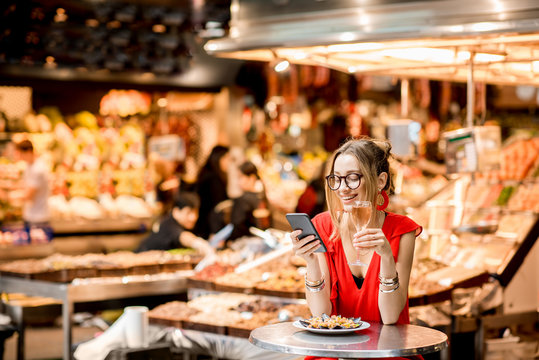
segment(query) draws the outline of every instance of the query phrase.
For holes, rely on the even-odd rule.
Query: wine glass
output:
[[[357,232],[364,229],[370,221],[371,217],[372,209],[372,205],[370,201],[356,201],[348,207],[347,207],[353,223]],[[353,261],[348,261],[349,265],[360,266],[369,266],[360,260],[360,256],[368,254],[370,250],[366,249],[358,249],[357,252],[357,259]]]

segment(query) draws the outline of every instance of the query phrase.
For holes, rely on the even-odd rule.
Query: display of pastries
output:
[[[278,301],[272,301],[253,295],[247,295],[232,293],[220,293],[218,294],[208,294],[197,297],[187,302],[175,301],[163,304],[150,311],[149,316],[151,323],[158,325],[166,325],[244,337],[248,337],[250,330],[269,324],[311,317],[311,314],[306,304],[284,304]]]

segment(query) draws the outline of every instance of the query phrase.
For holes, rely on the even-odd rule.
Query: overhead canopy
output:
[[[419,78],[424,77],[441,80],[466,81],[473,62],[473,73],[476,80],[481,82],[503,84],[539,84],[539,0],[446,0],[442,1],[372,0],[334,0],[328,1],[298,0],[234,0],[231,7],[230,32],[228,37],[209,41],[204,48],[208,53],[222,57],[264,61],[274,61],[284,59],[296,64],[320,65],[351,73],[380,74]]]

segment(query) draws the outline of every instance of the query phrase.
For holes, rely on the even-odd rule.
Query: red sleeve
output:
[[[422,227],[406,216],[401,215],[392,213],[387,213],[388,219],[389,221],[384,222],[384,225],[388,224],[391,228],[392,231],[390,231],[391,237],[399,237],[404,234],[411,232],[415,232],[415,237],[419,236],[422,231]]]

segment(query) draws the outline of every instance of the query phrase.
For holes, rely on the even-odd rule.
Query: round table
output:
[[[369,328],[343,335],[316,334],[294,326],[292,322],[285,322],[257,328],[251,332],[249,340],[255,345],[265,349],[284,353],[341,358],[375,358],[420,355],[440,351],[448,346],[448,336],[440,331],[425,327],[413,325],[384,325],[380,323],[371,323]]]

